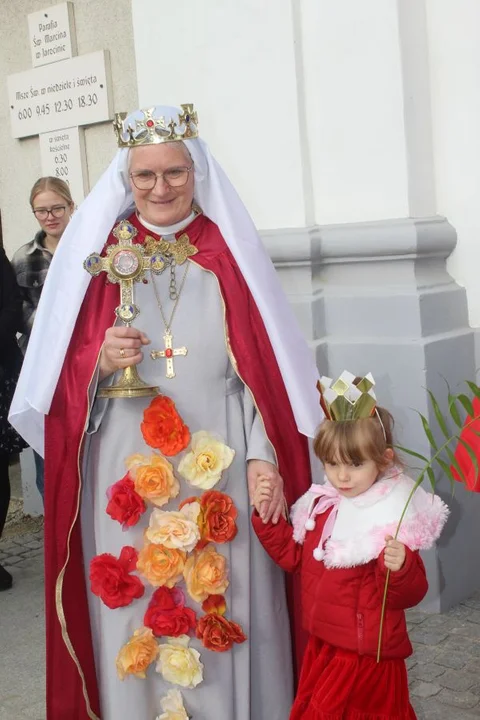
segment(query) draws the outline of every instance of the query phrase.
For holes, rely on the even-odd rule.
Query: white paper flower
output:
[[[192,486],[207,490],[215,486],[219,481],[223,471],[230,466],[236,453],[219,438],[205,431],[200,431],[193,434],[191,440],[191,449],[184,457],[179,464],[178,471]]]
[[[181,694],[178,690],[172,689],[161,699],[160,704],[163,711],[155,720],[189,720],[189,717],[186,712],[183,702]]]
[[[194,514],[192,510],[186,507],[184,511],[165,511],[158,509],[154,509],[150,517],[149,526],[145,533],[147,540],[152,543],[163,546],[170,549],[178,549],[187,552],[191,552],[200,540],[200,530],[196,521],[188,517]]]
[[[188,647],[190,639],[186,634],[175,638],[167,638],[167,644],[159,645],[159,657],[157,662],[156,669],[162,676],[167,681],[180,686],[193,689],[203,681],[203,665],[200,661],[200,653],[193,648]]]

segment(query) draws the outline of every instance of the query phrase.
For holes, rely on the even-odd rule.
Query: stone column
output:
[[[466,379],[475,379],[475,336],[469,325],[466,293],[447,272],[446,261],[456,246],[456,232],[447,219],[437,214],[430,102],[430,79],[424,0],[368,1],[355,7],[345,0],[338,3],[303,3],[302,32],[305,86],[304,106],[311,110],[306,123],[310,144],[311,180],[316,222],[306,229],[264,231],[263,235],[305,332],[315,350],[320,373],[336,377],[345,368],[357,374],[372,372],[377,382],[378,399],[395,415],[397,442],[429,457],[431,451],[415,409],[435,423],[428,402],[427,388],[433,391],[447,411],[445,380],[456,393]],[[480,525],[476,519],[480,508],[480,496],[468,493],[458,484],[453,498],[447,480],[437,472],[438,491],[451,507],[451,517],[437,548],[424,554],[431,589],[422,607],[435,612],[446,610],[479,588],[477,549],[480,541]],[[322,39],[336,38],[329,48],[328,65],[321,43],[313,44],[313,33],[319,26]],[[351,97],[365,100],[357,109],[351,105]],[[378,62],[388,64],[388,83]],[[334,166],[339,161],[345,176],[339,178]],[[317,81],[316,89],[307,83],[309,75]]]

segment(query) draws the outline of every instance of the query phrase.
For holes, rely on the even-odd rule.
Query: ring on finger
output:
[[[120,356],[122,359],[125,358],[125,352],[124,348],[120,348],[119,351]]]

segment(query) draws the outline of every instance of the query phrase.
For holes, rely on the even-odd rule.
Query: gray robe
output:
[[[232,496],[238,510],[238,534],[231,543],[215,546],[228,559],[230,584],[226,592],[227,617],[241,625],[249,640],[227,652],[218,653],[205,649],[195,637],[189,644],[200,652],[205,680],[193,690],[179,687],[188,715],[196,720],[287,720],[292,700],[292,677],[289,623],[286,606],[283,573],[275,566],[261,546],[252,529],[246,475],[246,460],[254,458],[275,462],[275,457],[249,391],[235,374],[226,349],[223,303],[215,276],[192,263],[172,326],[174,347],[187,346],[188,356],[174,358],[176,378],[165,379],[165,359],[151,360],[150,349],[163,349],[163,324],[151,283],[135,285],[135,298],[142,312],[134,324],[147,333],[152,342],[145,350],[139,373],[145,381],[160,386],[162,392],[172,398],[190,431],[208,430],[220,436],[236,453],[232,464],[214,488]],[[148,524],[151,505],[136,526],[125,531],[106,514],[106,489],[125,475],[124,458],[134,453],[149,454],[154,451],[145,444],[140,429],[144,409],[152,402],[150,398],[97,400],[93,404],[84,453],[81,508],[83,545],[97,677],[100,691],[102,720],[154,720],[161,713],[160,700],[174,686],[164,681],[151,664],[145,681],[129,675],[122,682],[117,675],[115,662],[118,651],[143,623],[144,614],[154,589],[148,585],[144,596],[126,607],[112,610],[91,592],[88,577],[90,560],[99,553],[111,553],[118,557],[123,546],[132,545],[139,551],[144,545],[143,533]],[[166,317],[170,315],[172,303],[168,296],[168,271],[155,279]],[[183,498],[204,492],[191,487],[177,472],[181,487],[180,495],[161,509],[176,509]],[[188,605],[201,617],[202,609],[188,595],[182,583]],[[176,469],[183,453],[170,459]],[[183,266],[176,269],[179,282],[183,274]],[[91,389],[92,399],[96,390],[94,383]]]

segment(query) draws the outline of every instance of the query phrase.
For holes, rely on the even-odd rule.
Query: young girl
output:
[[[433,546],[448,516],[448,509],[440,499],[418,488],[395,541],[393,536],[414,482],[403,473],[392,443],[392,417],[385,409],[376,406],[371,375],[359,381],[346,372],[334,385],[327,377],[321,380],[321,402],[327,417],[319,429],[314,442],[314,452],[325,467],[325,485],[314,485],[291,509],[292,526],[283,518],[276,524],[263,521],[262,516],[272,493],[267,479],[259,482],[254,495],[253,524],[258,537],[269,554],[283,569],[301,574],[303,624],[310,636],[302,667],[297,694],[289,720],[414,720],[416,716],[409,700],[405,660],[413,651],[407,632],[404,610],[420,603],[428,589],[424,566],[418,551]],[[376,661],[382,601],[387,570],[390,574],[380,662]]]

